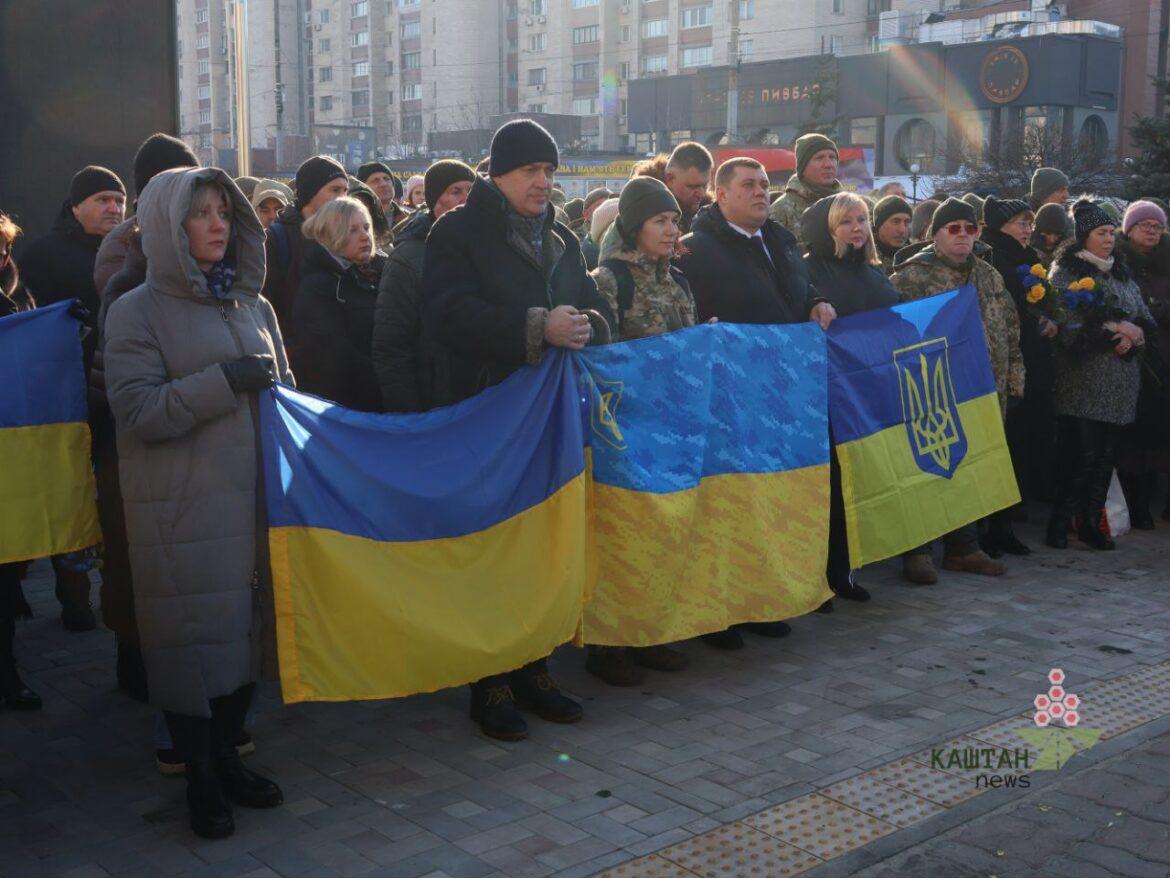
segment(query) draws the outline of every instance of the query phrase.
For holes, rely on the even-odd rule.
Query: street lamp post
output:
[[[916,204],[918,200],[917,193],[917,188],[920,170],[920,165],[916,162],[910,165],[909,169],[911,173],[912,189],[912,199]]]

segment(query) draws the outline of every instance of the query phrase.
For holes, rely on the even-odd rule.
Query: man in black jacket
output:
[[[380,390],[383,412],[416,412],[447,404],[448,394],[445,363],[427,342],[422,329],[422,309],[420,280],[427,237],[435,221],[450,210],[465,203],[476,175],[471,167],[452,158],[433,163],[423,176],[426,209],[418,211],[397,229],[394,249],[390,254],[380,281],[375,313],[372,359]]]
[[[678,263],[691,285],[700,321],[715,318],[724,322],[759,324],[785,324],[816,320],[824,330],[837,315],[831,304],[814,294],[802,253],[795,236],[769,217],[768,177],[759,161],[743,157],[726,160],[716,172],[715,203],[701,210],[692,224],[692,232],[681,240]],[[741,649],[744,641],[738,630],[731,629],[702,636],[705,641],[720,649]],[[783,637],[792,630],[785,622],[747,623],[739,627],[767,637]]]
[[[450,352],[452,401],[463,399],[499,382],[521,366],[539,363],[548,346],[581,350],[596,331],[607,335],[613,315],[587,272],[576,235],[556,220],[549,198],[559,158],[556,142],[544,128],[529,120],[515,120],[498,129],[491,144],[489,178],[476,178],[466,203],[437,219],[427,239],[421,280],[425,330]],[[575,722],[582,717],[582,707],[556,690],[543,659],[512,672],[472,683],[471,715],[486,735],[506,740],[522,740],[528,732],[517,706],[553,722]],[[604,319],[595,328],[585,310],[594,308]]]

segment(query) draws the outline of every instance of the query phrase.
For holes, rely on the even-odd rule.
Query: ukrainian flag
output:
[[[91,438],[87,422],[86,381],[77,321],[68,314],[70,302],[64,302],[0,319],[0,563],[33,559],[82,549],[101,542],[95,502],[95,485],[91,461]]]
[[[825,579],[828,509],[827,364],[824,333],[814,323],[790,326],[709,325],[577,353],[590,405],[589,443],[592,451],[596,585],[584,614],[582,640],[590,644],[643,646],[680,640],[742,622],[781,620],[812,611],[830,596]]]
[[[557,352],[536,369],[522,369],[506,381],[456,406],[415,415],[382,415],[354,412],[280,385],[261,399],[263,456],[281,678],[285,701],[387,698],[450,687],[520,667],[573,638],[581,617],[587,577],[588,488],[579,386],[571,357]]]
[[[1005,439],[999,404],[974,287],[964,288],[885,309],[877,309],[834,321],[828,333],[830,382],[829,407],[834,442],[841,469],[851,564],[857,567],[904,552],[1019,501],[1019,495]]]

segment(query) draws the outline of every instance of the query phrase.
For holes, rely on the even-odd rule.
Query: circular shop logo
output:
[[[1021,95],[1028,82],[1029,68],[1027,59],[1023,52],[1013,46],[994,48],[983,60],[980,73],[980,86],[985,96],[993,102],[1003,104],[1013,101]]]

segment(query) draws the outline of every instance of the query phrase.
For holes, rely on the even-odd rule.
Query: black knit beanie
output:
[[[101,166],[91,165],[84,168],[75,174],[71,181],[69,198],[71,206],[76,206],[93,195],[105,191],[118,191],[125,195],[126,191],[124,185],[118,176],[110,170]]]
[[[435,162],[426,171],[424,177],[424,198],[428,209],[433,210],[438,200],[450,185],[464,181],[474,183],[476,176],[474,170],[468,165],[460,161],[452,159],[444,159]]]
[[[887,220],[896,215],[904,214],[908,217],[912,216],[912,209],[909,204],[904,198],[894,195],[887,195],[877,201],[873,208],[873,229],[875,234]]]
[[[616,221],[619,233],[627,247],[631,247],[644,222],[662,212],[673,211],[682,214],[674,195],[663,183],[654,177],[633,177],[623,188],[619,197],[618,217]]]
[[[133,171],[135,194],[140,196],[147,183],[159,172],[174,168],[199,167],[199,160],[187,144],[172,136],[160,132],[150,136],[140,145],[134,159]]]
[[[962,196],[961,200],[971,205],[975,212],[978,222],[984,222],[983,210],[984,208],[984,199],[972,192],[968,192]]]
[[[1059,234],[1066,237],[1072,235],[1072,224],[1068,212],[1063,205],[1052,203],[1041,206],[1036,213],[1035,226],[1034,231],[1043,234]]]
[[[557,145],[551,134],[543,127],[532,120],[518,119],[507,123],[497,130],[491,142],[489,176],[497,177],[523,166],[541,162],[551,163],[555,168],[559,166],[559,154]]]
[[[968,203],[958,198],[949,197],[937,207],[933,215],[930,227],[931,238],[944,226],[953,222],[966,221],[974,225],[978,224],[975,209]]]
[[[320,190],[334,179],[347,179],[347,174],[343,166],[333,158],[321,154],[308,159],[299,166],[295,175],[294,188],[296,199],[296,206],[300,208],[309,203]]]
[[[1022,199],[997,199],[993,196],[988,196],[984,203],[984,221],[988,229],[997,231],[1019,214],[1032,212],[1030,205]]]
[[[1096,202],[1089,199],[1081,199],[1074,204],[1072,210],[1076,243],[1083,247],[1089,234],[1096,228],[1106,225],[1117,225],[1114,219]]]
[[[580,198],[574,198],[566,202],[564,209],[566,214],[572,223],[582,220],[584,208],[584,200]]]
[[[368,178],[375,173],[385,173],[393,177],[393,173],[389,167],[382,162],[378,161],[372,161],[360,165],[357,171],[356,176],[358,180],[364,183],[368,182]]]

